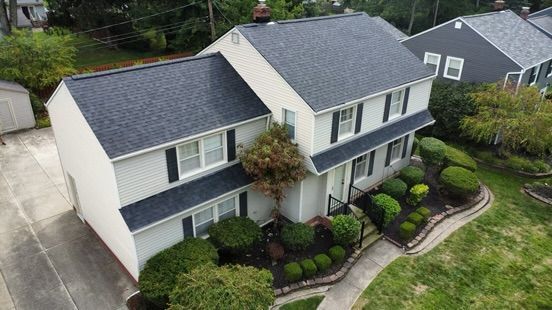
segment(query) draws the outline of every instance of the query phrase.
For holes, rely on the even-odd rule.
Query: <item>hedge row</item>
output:
[[[306,259],[300,262],[292,262],[284,265],[284,275],[287,281],[292,282],[296,282],[304,278],[306,279],[314,277],[319,272],[324,272],[330,268],[333,262],[334,263],[338,264],[344,261],[346,253],[345,249],[339,245],[336,245],[329,249],[328,254],[318,254],[312,259]]]

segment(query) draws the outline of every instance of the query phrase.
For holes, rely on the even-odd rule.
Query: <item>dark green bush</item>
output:
[[[423,179],[425,174],[423,170],[421,168],[413,166],[408,166],[402,169],[401,169],[399,177],[402,180],[410,187],[411,187],[422,182]]]
[[[411,154],[415,154],[416,151],[419,144],[419,139],[415,137],[414,138],[412,148]]]
[[[301,262],[300,264],[303,271],[303,274],[305,278],[310,278],[314,276],[318,270],[316,266],[316,265],[312,259],[306,259],[302,261]]]
[[[477,164],[474,159],[467,154],[461,151],[451,147],[447,145],[446,152],[444,163],[445,167],[454,166],[462,167],[469,170],[473,172],[477,169]]]
[[[332,262],[331,258],[328,255],[324,254],[319,254],[314,257],[314,261],[319,271],[323,272],[325,271],[331,266]]]
[[[344,248],[341,246],[338,245],[331,247],[328,252],[329,257],[331,258],[333,262],[338,263],[344,262],[343,261],[345,257],[346,253],[346,252]]]
[[[424,218],[422,215],[417,213],[418,212],[412,212],[414,213],[410,213],[407,218],[407,221],[416,225],[417,226],[418,226],[423,222]]]
[[[417,209],[416,212],[417,213],[423,216],[424,220],[428,220],[431,216],[432,212],[427,208],[425,207],[421,207]]]
[[[542,160],[537,160],[533,162],[534,167],[541,173],[546,173],[550,171],[551,170],[551,166]]]
[[[293,224],[289,224],[284,226],[281,233],[281,237],[285,247],[291,250],[297,251],[306,249],[309,246],[314,242],[314,229],[310,226],[306,224],[302,223],[295,223]]]
[[[532,173],[547,172],[550,170],[550,166],[543,161],[535,161],[535,164],[528,159],[516,156],[512,156],[505,161],[505,165],[510,168],[514,170],[527,172]]]
[[[476,175],[472,172],[464,168],[460,167],[448,167],[441,172],[440,178],[440,182],[444,187],[449,194],[453,196],[460,197],[466,197],[470,195],[474,194],[478,191],[479,187],[478,179]]]
[[[139,279],[139,287],[142,294],[145,298],[160,307],[165,307],[168,302],[169,295],[175,285],[177,275],[188,272],[201,265],[210,264],[217,264],[219,259],[217,251],[213,245],[206,240],[199,238],[188,238],[183,241],[171,247],[160,252],[148,260],[140,274]]]
[[[405,221],[400,225],[400,229],[399,234],[400,232],[400,238],[405,241],[411,240],[416,230],[416,225],[407,221]]]
[[[303,272],[301,267],[298,262],[294,262],[284,265],[284,275],[287,281],[291,282],[295,282],[299,281],[302,277],[303,276]]]
[[[331,229],[333,236],[335,242],[342,245],[348,245],[354,242],[358,239],[360,232],[361,224],[358,220],[353,217],[349,215],[336,215],[332,220],[332,227]]]
[[[384,181],[382,185],[382,191],[392,197],[396,199],[398,199],[403,196],[404,196],[408,187],[406,183],[400,179],[391,179]]]
[[[440,140],[432,137],[426,137],[421,140],[419,145],[420,149],[420,155],[423,162],[427,165],[432,166],[436,166],[442,163],[446,153],[446,144]]]
[[[256,242],[260,240],[262,236],[262,229],[254,221],[247,217],[232,217],[221,221],[210,226],[208,232],[215,245],[235,252],[247,250]]]
[[[386,194],[381,193],[373,197],[373,203],[382,208],[385,212],[384,217],[384,225],[386,226],[400,213],[401,209],[399,202],[392,197]]]

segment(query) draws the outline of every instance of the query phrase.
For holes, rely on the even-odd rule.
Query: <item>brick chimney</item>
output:
[[[530,7],[522,7],[522,9],[520,13],[520,17],[524,19],[525,20],[527,20],[529,16],[530,12]]]
[[[505,1],[503,0],[496,0],[493,5],[494,9],[492,10],[496,11],[500,11],[504,10],[505,6]]]
[[[253,22],[258,23],[266,23],[270,21],[270,17],[271,9],[265,4],[265,0],[259,0],[259,2],[253,9]]]

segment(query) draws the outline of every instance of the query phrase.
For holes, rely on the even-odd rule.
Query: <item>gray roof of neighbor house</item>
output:
[[[551,58],[552,58],[552,40],[529,23],[510,10],[462,17],[462,19],[483,36],[507,55],[526,69],[539,64]]]
[[[124,207],[119,210],[130,231],[132,232],[171,216],[189,209],[216,198],[224,194],[244,187],[254,182],[245,172],[241,164],[239,163],[211,174],[173,188]]]
[[[20,5],[30,5],[28,4],[37,5],[42,5],[44,4],[43,0],[17,0],[17,4]],[[8,2],[7,0],[6,2]]]
[[[386,20],[379,16],[375,16],[371,18],[381,27],[395,38],[395,39],[400,40],[407,38],[408,38],[408,35],[407,35],[395,27],[395,26],[388,22]]]
[[[217,53],[110,71],[75,76],[63,79],[81,111],[109,158],[115,158],[120,156],[247,120],[271,113],[221,54]]]
[[[0,89],[2,90],[17,91],[15,92],[30,93],[24,87],[19,84],[15,82],[0,80]]]
[[[547,8],[546,8],[530,14],[529,17],[530,18],[541,16],[552,16],[552,6]]]
[[[550,37],[552,34],[552,11],[550,16],[544,15],[532,17],[531,17],[527,20],[532,23],[540,29],[541,29],[547,33],[548,33]]]
[[[384,144],[399,138],[413,131],[426,126],[434,122],[434,120],[428,110],[423,110],[407,117],[403,118],[365,134],[349,142],[337,146],[311,157],[313,163],[318,173],[321,174],[336,166],[368,152]]]
[[[341,105],[379,92],[433,75],[433,72],[405,47],[386,31],[382,31],[377,22],[365,13],[353,13],[322,17],[273,22],[274,23],[240,25],[236,27],[270,64],[305,101],[316,112]]]

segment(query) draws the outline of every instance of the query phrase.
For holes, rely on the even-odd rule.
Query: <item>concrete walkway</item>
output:
[[[80,221],[70,205],[51,128],[21,132],[4,136],[7,146],[0,146],[0,309],[116,309],[125,307],[125,298],[137,290],[129,277],[123,272],[114,259],[89,228]]]

